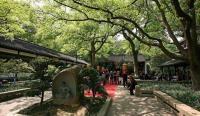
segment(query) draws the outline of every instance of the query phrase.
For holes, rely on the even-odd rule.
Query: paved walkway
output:
[[[36,103],[39,103],[40,102],[40,98],[38,97],[22,97],[14,99],[4,102],[1,102],[0,105],[0,116],[20,116],[16,113],[19,112],[21,110],[26,108]],[[46,92],[45,93],[44,100],[45,100],[49,99],[52,95],[50,91]]]
[[[113,99],[113,101],[112,105],[109,110],[107,116],[177,116],[172,112],[168,109],[169,108],[164,107],[164,105],[158,102],[157,102],[155,98],[147,97],[139,97],[131,96],[129,95],[129,91],[125,88],[121,86],[118,86],[116,91],[115,96]]]

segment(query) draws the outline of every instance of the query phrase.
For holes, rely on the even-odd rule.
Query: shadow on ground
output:
[[[127,89],[126,89],[121,86],[119,86],[116,91],[115,96],[113,100],[112,106],[110,108],[108,114],[108,116],[176,116],[176,115],[162,104],[158,102],[155,98],[149,97],[140,97],[130,96]]]

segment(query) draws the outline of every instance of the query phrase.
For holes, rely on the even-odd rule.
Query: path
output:
[[[39,103],[40,102],[40,98],[38,97],[21,97],[19,98],[13,99],[8,101],[2,102],[0,104],[0,116],[15,116],[17,115],[17,111],[18,112],[22,109],[24,109],[36,103]],[[45,100],[49,99],[52,95],[50,91],[46,92],[45,93],[44,100]]]
[[[129,95],[129,91],[125,88],[121,86],[118,86],[116,91],[115,96],[114,96],[112,105],[109,110],[107,116],[176,116],[175,114],[165,107],[161,103],[157,102],[155,98],[147,97],[139,97],[131,96]]]

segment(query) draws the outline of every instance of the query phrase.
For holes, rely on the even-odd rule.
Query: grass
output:
[[[32,85],[32,83],[37,81],[39,80],[27,80],[29,81],[25,81],[21,83],[17,83],[17,81],[15,85],[12,83],[2,84],[0,87],[0,93],[3,92],[11,91],[25,88],[30,88]]]
[[[158,89],[164,92],[178,100],[190,106],[199,111],[200,111],[200,91],[195,91],[191,89],[191,84],[181,84],[166,82],[142,82],[144,83],[140,83],[138,84],[142,87],[141,88],[150,90],[151,89],[156,88],[154,87],[160,88]]]
[[[4,85],[0,86],[0,93],[3,92],[11,91],[21,89],[26,88],[26,86],[22,84],[15,84],[17,85],[9,84],[2,84]]]

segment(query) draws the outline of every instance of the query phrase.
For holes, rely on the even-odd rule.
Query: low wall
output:
[[[153,90],[147,90],[141,89],[141,87],[137,85],[135,91],[135,95],[138,97],[153,97],[154,95],[153,94]]]
[[[135,80],[139,83],[150,82],[154,82],[167,83],[172,83],[185,84],[191,84],[191,81],[166,81],[162,80],[164,81],[151,80],[145,80],[137,79]]]
[[[8,100],[19,97],[23,96],[25,92],[29,91],[31,89],[29,88],[23,88],[25,89],[20,89],[12,91],[2,92],[0,94],[0,102]]]
[[[107,98],[106,103],[102,106],[101,110],[97,113],[97,116],[106,116],[107,113],[111,104],[112,104],[112,99],[111,98]]]
[[[135,95],[138,97],[146,97],[146,94],[152,94],[153,97],[154,95],[157,99],[157,100],[162,102],[168,105],[169,107],[170,105],[171,110],[172,108],[174,112],[179,116],[200,116],[200,112],[185,104],[175,99],[167,94],[162,92],[158,90],[144,90],[142,89],[138,86],[136,86],[136,91]]]
[[[200,116],[200,112],[185,104],[173,98],[165,93],[164,93],[160,91],[153,91],[153,93],[157,99],[158,99],[162,101],[177,111],[177,115],[180,116]]]

